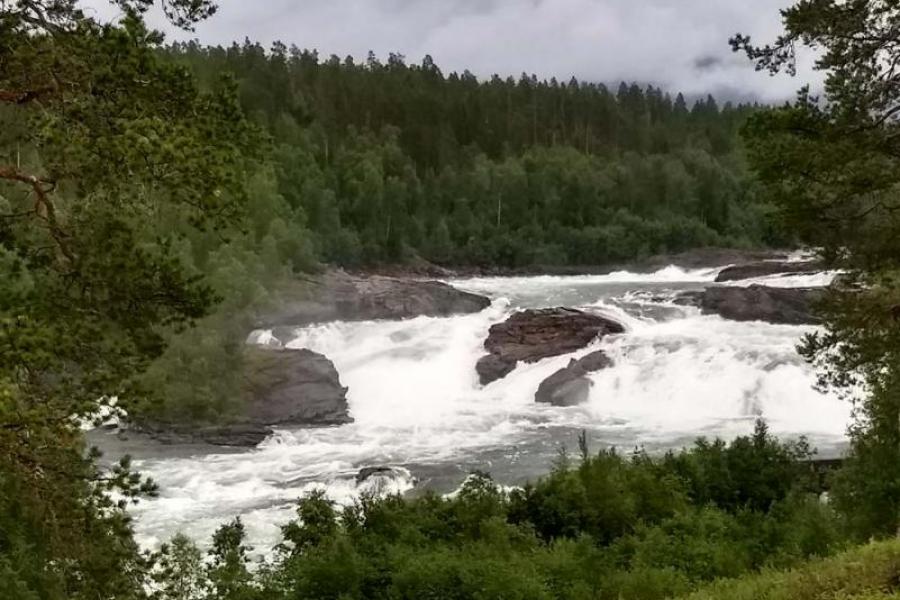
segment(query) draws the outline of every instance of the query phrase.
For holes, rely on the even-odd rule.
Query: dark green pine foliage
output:
[[[86,447],[80,424],[119,398],[137,395],[136,377],[163,352],[169,333],[183,329],[209,312],[216,294],[178,254],[188,232],[220,233],[229,229],[244,209],[248,172],[255,171],[262,149],[260,132],[244,120],[233,83],[223,79],[201,92],[189,71],[159,57],[160,36],[144,27],[138,14],[153,3],[148,0],[118,0],[128,15],[119,25],[102,25],[84,15],[70,0],[19,0],[0,4],[0,597],[53,599],[144,598],[147,559],[137,551],[125,505],[156,487],[132,472],[127,458],[112,469],[100,469],[97,454]],[[168,0],[164,5],[173,21],[184,26],[213,10],[205,0]]]
[[[734,48],[747,54],[760,70],[795,72],[798,47],[812,46],[818,57],[816,68],[825,74],[824,96],[815,96],[803,88],[794,103],[754,115],[743,128],[751,163],[768,196],[777,204],[779,219],[806,243],[821,247],[824,256],[847,270],[822,307],[825,328],[807,338],[802,351],[820,367],[821,385],[840,391],[856,404],[858,418],[852,429],[853,454],[834,488],[834,502],[855,522],[860,539],[896,534],[900,525],[900,265],[900,202],[897,194],[900,183],[900,103],[900,6],[891,0],[805,0],[783,11],[785,31],[773,44],[757,48],[747,36],[737,35],[732,41]]]
[[[419,256],[439,264],[513,267],[538,264],[600,264],[706,246],[750,246],[781,241],[765,220],[768,209],[746,172],[737,130],[755,106],[719,105],[711,96],[689,104],[657,88],[623,83],[615,93],[600,84],[538,80],[535,76],[479,79],[469,72],[444,74],[429,55],[419,64],[408,64],[402,55],[391,54],[384,63],[372,54],[364,61],[333,56],[322,61],[317,53],[275,43],[270,51],[250,41],[225,48],[186,43],[168,47],[168,55],[192,68],[202,81],[214,81],[221,72],[235,73],[246,114],[270,131],[276,146],[276,168],[279,190],[293,208],[304,211],[321,259],[346,265],[408,261]]]

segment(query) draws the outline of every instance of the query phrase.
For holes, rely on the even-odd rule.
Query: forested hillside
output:
[[[599,265],[707,246],[755,246],[782,241],[743,160],[739,128],[756,107],[720,105],[711,97],[691,104],[655,88],[622,84],[616,94],[599,84],[545,82],[528,77],[480,81],[469,73],[444,75],[428,57],[418,66],[392,54],[385,65],[371,55],[365,63],[333,58],[322,62],[315,53],[275,45],[270,51],[250,42],[225,48],[176,43],[159,50],[162,60],[185,66],[194,73],[201,88],[214,89],[233,76],[242,110],[268,139],[246,184],[248,202],[242,227],[221,231],[182,229],[172,245],[192,273],[204,276],[223,303],[195,328],[171,337],[168,349],[143,378],[151,403],[130,410],[177,422],[219,422],[240,409],[241,349],[252,324],[248,313],[277,297],[284,283],[326,264],[357,268],[428,263],[454,267],[512,268],[529,266]],[[159,230],[172,233],[167,221]]]
[[[468,72],[445,75],[428,55],[420,64],[410,64],[394,53],[384,63],[372,54],[364,61],[332,57],[324,61],[314,52],[276,44],[270,51],[248,42],[226,48],[177,43],[166,50],[173,59],[189,65],[208,86],[226,72],[236,76],[245,112],[271,134],[278,189],[299,221],[311,231],[318,258],[345,265],[407,261],[418,256],[442,265],[600,264],[650,254],[713,245],[759,245],[773,240],[765,211],[744,168],[737,131],[754,107],[720,105],[711,96],[692,104],[657,88],[622,83],[616,92],[594,83],[541,81],[534,77],[479,79]]]

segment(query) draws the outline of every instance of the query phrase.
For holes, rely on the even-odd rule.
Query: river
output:
[[[292,517],[296,499],[313,488],[324,488],[337,502],[347,502],[364,490],[407,492],[428,489],[451,493],[473,469],[490,472],[501,485],[516,485],[548,471],[562,448],[576,449],[578,432],[586,431],[591,448],[614,446],[626,453],[639,446],[653,453],[687,445],[698,436],[731,438],[751,431],[756,418],[765,418],[773,432],[785,438],[806,435],[822,456],[836,456],[845,445],[850,405],[813,389],[814,375],[794,349],[809,327],[733,322],[673,303],[676,292],[702,288],[714,280],[718,269],[685,270],[670,267],[649,275],[620,272],[602,276],[485,278],[450,281],[456,287],[490,296],[494,303],[481,313],[447,318],[418,318],[404,321],[340,322],[298,329],[289,347],[306,347],[331,357],[346,384],[353,423],[335,428],[280,431],[253,450],[228,450],[198,446],[165,446],[135,437],[124,441],[97,431],[91,437],[112,459],[125,452],[133,454],[137,468],[161,484],[160,496],[133,507],[137,537],[143,545],[153,547],[181,531],[205,543],[219,524],[240,515],[252,544],[261,553],[279,541],[279,526]],[[628,330],[576,353],[519,367],[504,379],[481,388],[473,369],[489,327],[520,307],[570,306],[601,313],[622,322]],[[575,357],[603,348],[616,366],[593,374],[589,402],[579,407],[560,408],[534,403],[534,393],[541,381]],[[826,285],[830,274],[769,277],[760,282],[783,286]],[[364,466],[397,466],[396,476],[356,483],[356,473]]]

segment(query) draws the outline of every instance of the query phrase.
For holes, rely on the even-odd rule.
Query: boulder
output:
[[[550,357],[571,353],[583,348],[603,335],[623,333],[625,329],[621,324],[601,316],[567,308],[549,308],[545,309],[530,309],[515,313],[502,323],[492,326],[484,345],[489,354],[481,358],[476,365],[481,384],[486,385],[503,377],[514,369],[518,361],[532,363]]]
[[[516,365],[517,361],[495,354],[488,354],[480,359],[476,364],[476,372],[478,373],[480,383],[484,385],[503,378],[514,370]]]
[[[361,468],[356,475],[355,480],[357,486],[363,483],[373,477],[380,476],[393,477],[396,473],[394,468],[386,466],[370,466]]]
[[[715,280],[717,282],[723,282],[741,280],[779,274],[794,274],[813,273],[821,271],[826,267],[819,261],[762,261],[752,263],[730,266],[720,271]]]
[[[147,434],[158,441],[169,444],[191,444],[202,443],[223,446],[254,447],[274,432],[272,427],[318,427],[339,425],[351,422],[346,396],[347,388],[341,385],[338,373],[331,361],[322,355],[306,349],[286,349],[272,345],[249,345],[244,348],[243,387],[244,408],[242,414],[224,423],[206,426],[144,421],[130,424],[129,429]]]
[[[739,321],[762,321],[779,324],[816,324],[818,320],[813,313],[813,305],[823,297],[824,292],[823,288],[776,288],[758,285],[746,287],[713,286],[700,293],[692,292],[690,296],[682,296],[693,299],[705,314],[717,314],[727,319]]]
[[[254,447],[272,434],[272,429],[263,425],[248,423],[240,423],[210,426],[191,426],[142,420],[138,423],[130,423],[124,428],[119,430],[117,434],[120,439],[127,440],[135,433],[145,435],[158,442],[169,445],[184,445],[207,444],[215,446]]]
[[[378,495],[391,494],[405,491],[413,487],[418,483],[418,479],[411,474],[409,470],[403,467],[379,466],[368,466],[360,469],[355,476],[355,483],[358,493]]]
[[[273,306],[255,316],[253,325],[260,330],[283,326],[303,327],[310,324],[340,320],[345,321],[387,319],[395,320],[423,316],[439,317],[478,312],[491,305],[489,298],[457,289],[443,282],[376,276],[354,276],[341,271],[331,271],[322,275],[296,281],[278,293]]]
[[[259,425],[304,426],[317,426],[338,425],[351,422],[346,396],[347,388],[341,385],[338,373],[332,362],[324,356],[307,349],[278,349],[260,346],[246,346],[244,358],[244,394],[246,399],[245,422]]]
[[[612,366],[612,360],[602,351],[595,351],[579,359],[572,359],[568,366],[555,372],[541,383],[535,395],[535,402],[546,403],[562,407],[573,406],[584,403],[588,398],[591,382],[587,374]]]

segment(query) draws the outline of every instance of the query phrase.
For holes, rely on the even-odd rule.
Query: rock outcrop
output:
[[[821,271],[825,268],[822,262],[816,261],[761,261],[746,264],[742,264],[726,267],[717,275],[716,282],[726,282],[782,274],[791,274],[814,273]]]
[[[272,430],[269,426],[249,423],[239,423],[210,426],[187,426],[167,423],[143,421],[139,423],[132,423],[126,428],[119,431],[119,436],[127,439],[133,432],[146,435],[152,439],[162,443],[175,445],[186,444],[209,444],[215,446],[254,447],[272,434]]]
[[[462,291],[440,281],[426,281],[379,276],[354,276],[341,271],[331,271],[322,275],[295,282],[288,288],[280,291],[274,307],[255,316],[255,328],[266,329],[281,326],[300,326],[338,320],[402,319],[423,316],[437,317],[478,312],[488,307],[492,301],[486,297]]]
[[[605,317],[567,308],[549,308],[545,309],[530,309],[515,313],[502,323],[492,326],[484,346],[489,353],[478,361],[476,368],[482,385],[486,385],[503,377],[514,369],[518,361],[530,363],[546,358],[570,353],[585,347],[596,339],[605,335],[623,333],[625,328],[620,324]]]
[[[347,388],[341,385],[338,373],[331,361],[322,355],[306,349],[284,349],[275,347],[247,345],[244,351],[243,391],[244,405],[242,413],[229,422],[212,426],[187,426],[176,424],[142,422],[133,428],[143,432],[164,443],[205,443],[224,446],[255,446],[273,433],[272,427],[320,427],[352,423],[346,398]]]
[[[315,426],[337,425],[351,422],[346,397],[347,388],[342,386],[336,368],[330,360],[322,355],[307,349],[272,349],[259,346],[248,346],[245,350],[244,371],[246,406],[245,413],[247,422],[266,425]]]
[[[762,321],[779,324],[814,324],[819,322],[813,312],[814,304],[822,298],[825,291],[821,288],[777,288],[758,285],[746,287],[712,286],[701,292],[687,292],[680,297],[681,302],[695,304],[706,314],[717,314],[727,319],[739,321]]]
[[[595,351],[579,359],[572,359],[568,366],[555,372],[541,383],[535,395],[535,402],[546,403],[562,407],[574,406],[587,401],[591,384],[588,374],[612,366],[612,360],[602,351]]]

